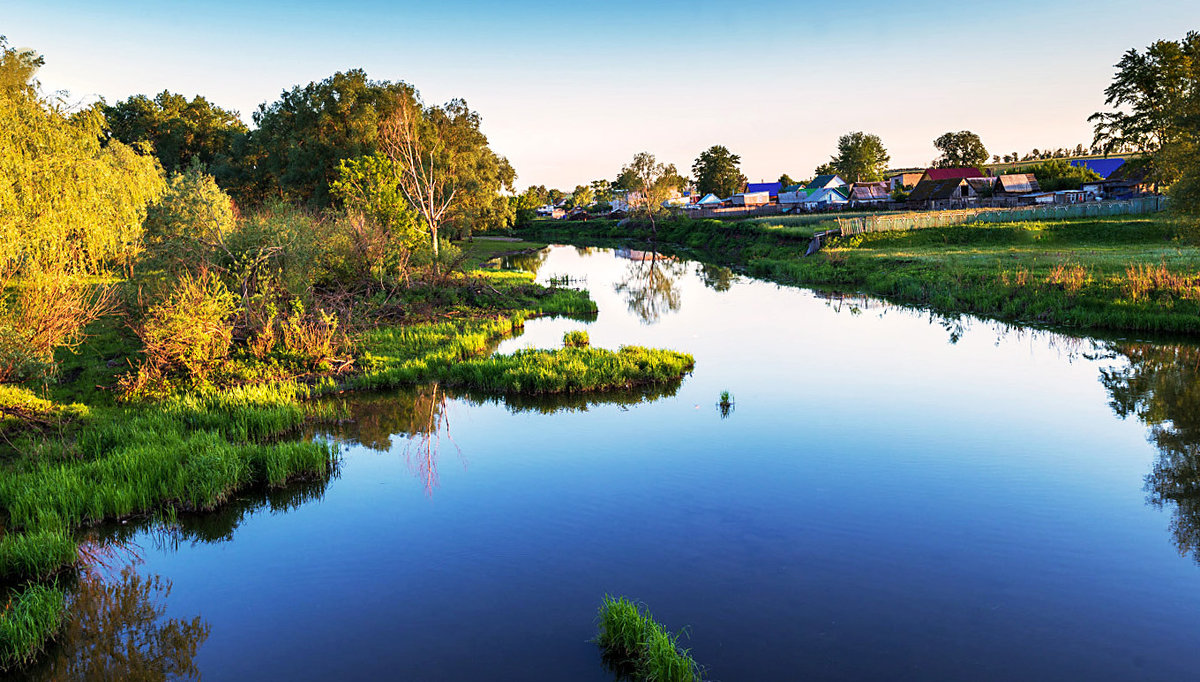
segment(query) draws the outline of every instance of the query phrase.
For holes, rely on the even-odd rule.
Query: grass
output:
[[[0,672],[32,662],[61,627],[65,613],[66,595],[62,590],[56,587],[33,585],[12,593],[0,611]]]
[[[1038,222],[980,223],[904,231],[870,233],[834,240],[818,254],[805,258],[806,238],[786,232],[740,231],[715,221],[676,221],[659,225],[658,240],[704,260],[742,267],[748,274],[781,283],[862,292],[951,314],[968,313],[1020,323],[1074,328],[1200,335],[1200,228],[1195,221],[1161,214]],[[558,225],[554,240],[593,243],[622,233],[625,240],[646,238],[646,230],[580,228]]]
[[[475,269],[481,267],[485,262],[498,257],[520,253],[524,253],[546,247],[544,243],[521,240],[514,241],[476,238],[469,241],[461,241],[455,243],[462,251],[464,259],[463,267],[467,269]]]
[[[703,678],[702,670],[690,655],[690,651],[679,646],[680,633],[672,634],[656,621],[644,606],[625,597],[614,598],[606,595],[599,610],[599,631],[595,641],[602,648],[606,661],[624,676],[632,679],[662,682],[690,682]]]
[[[59,528],[44,528],[28,534],[6,534],[0,537],[0,583],[14,583],[44,577],[75,561],[77,549],[75,541],[68,533]]]

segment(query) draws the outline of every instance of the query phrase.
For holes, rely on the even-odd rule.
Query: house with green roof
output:
[[[820,189],[838,187],[844,187],[848,185],[846,181],[836,174],[827,174],[823,175],[819,175],[805,186],[809,189]]]

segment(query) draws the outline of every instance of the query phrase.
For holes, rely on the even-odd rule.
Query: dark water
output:
[[[593,644],[595,609],[605,592],[636,597],[670,628],[690,627],[692,654],[719,680],[1035,679],[1178,680],[1200,676],[1200,351],[1189,347],[1080,339],[969,320],[948,321],[870,301],[840,300],[734,276],[724,269],[677,261],[649,263],[603,251],[556,247],[522,263],[545,279],[562,274],[583,278],[601,308],[596,321],[537,320],[498,349],[556,346],[566,330],[586,328],[594,345],[643,344],[693,352],[697,370],[679,386],[564,402],[447,395],[439,386],[353,400],[357,421],[335,430],[345,456],[337,479],[266,496],[251,494],[217,515],[124,531],[144,560],[123,580],[82,590],[92,616],[56,652],[58,665],[121,667],[110,654],[126,640],[154,643],[128,669],[202,675],[206,679],[611,680]],[[726,416],[716,404],[723,389],[736,401]]]

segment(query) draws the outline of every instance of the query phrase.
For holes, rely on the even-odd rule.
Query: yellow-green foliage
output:
[[[73,268],[94,272],[114,263],[128,265],[140,244],[146,206],[163,190],[164,183],[158,161],[114,140],[103,143],[103,117],[95,107],[70,115],[39,97],[31,87],[0,88],[0,264],[32,260],[44,263],[66,262]]]
[[[157,260],[167,260],[197,267],[206,261],[206,253],[235,227],[235,218],[230,197],[218,187],[213,177],[195,168],[173,175],[159,199],[148,207],[145,223],[145,243],[148,255]]]
[[[144,368],[156,370],[182,370],[193,377],[203,379],[218,362],[227,356],[232,339],[232,316],[235,309],[233,297],[220,279],[207,272],[195,277],[184,271],[169,298],[151,308],[140,330],[146,358]]]
[[[658,682],[691,682],[704,678],[701,670],[688,651],[679,646],[680,634],[672,634],[656,621],[644,606],[625,597],[614,598],[606,595],[599,610],[599,632],[595,641],[604,651],[606,661],[630,679]]]
[[[65,421],[81,419],[90,413],[85,405],[77,404],[61,405],[40,397],[30,390],[16,385],[0,384],[0,435],[31,425],[59,425]]]

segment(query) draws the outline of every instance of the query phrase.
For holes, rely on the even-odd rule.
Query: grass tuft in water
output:
[[[590,345],[590,339],[587,331],[583,330],[575,330],[564,333],[563,344],[566,347],[586,347]]]
[[[682,633],[672,634],[655,621],[644,605],[635,602],[625,597],[614,598],[606,594],[599,610],[599,632],[595,641],[603,650],[606,661],[622,676],[631,679],[660,682],[692,682],[703,678],[703,672],[687,650],[680,647],[678,641]]]
[[[66,594],[57,587],[34,585],[8,595],[0,609],[0,671],[11,670],[32,662],[59,630],[62,624],[66,606]]]

